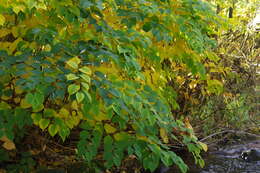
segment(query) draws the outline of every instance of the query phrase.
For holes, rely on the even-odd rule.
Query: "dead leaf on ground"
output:
[[[2,145],[6,150],[12,150],[16,149],[16,147],[13,141],[9,140],[6,136],[4,136],[0,138],[0,142],[1,141],[5,143]]]
[[[0,169],[0,173],[6,173],[6,170],[2,169]]]

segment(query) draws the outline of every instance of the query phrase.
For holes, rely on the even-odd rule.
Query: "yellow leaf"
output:
[[[0,138],[0,142],[1,141],[5,143],[2,145],[6,150],[11,150],[16,149],[15,144],[5,136],[4,136]]]
[[[11,33],[10,29],[2,28],[4,29],[0,29],[0,38],[5,36]]]
[[[22,94],[23,92],[23,91],[20,86],[15,86],[15,93],[18,94]]]
[[[79,124],[80,120],[81,119],[77,116],[73,116],[72,115],[71,120],[74,126],[77,126]]]
[[[70,118],[71,119],[66,119],[65,123],[71,130],[74,126],[74,123],[72,119]]]
[[[94,127],[96,126],[96,121],[95,120],[85,119],[89,126]]]
[[[10,109],[12,107],[10,105],[5,102],[0,102],[0,110],[3,109]]]
[[[153,144],[155,142],[153,142],[149,139],[147,138],[149,137],[137,135],[136,138],[143,141]]]
[[[213,61],[216,62],[220,59],[214,52],[207,51],[206,53],[207,57],[208,58]]]
[[[105,114],[101,112],[97,115],[90,115],[93,116],[96,121],[110,120],[109,119],[109,117]]]
[[[74,100],[73,102],[72,100],[71,107],[72,109],[76,110],[80,109],[78,107],[78,104],[76,100]]]
[[[77,111],[73,110],[71,113],[72,116],[76,116],[77,115]]]
[[[187,117],[185,117],[184,121],[186,128],[193,130],[193,128],[189,121],[189,118]]]
[[[0,98],[3,100],[8,100],[12,98],[8,96],[4,96],[4,95]]]
[[[51,46],[52,45],[48,44],[44,46],[43,45],[43,50],[49,52],[51,51]]]
[[[86,75],[91,75],[92,72],[90,68],[86,66],[83,67],[78,70],[81,71],[83,73],[88,74]]]
[[[205,152],[209,149],[208,148],[207,144],[200,142],[198,142],[199,144]]]
[[[160,128],[160,136],[162,139],[164,143],[169,143],[169,141],[167,133],[165,129],[164,128]]]
[[[11,150],[16,149],[15,144],[14,143],[10,141],[11,142],[5,142],[2,146],[7,150]]]
[[[62,117],[67,118],[70,114],[70,112],[65,108],[61,108],[59,112],[59,115]]]
[[[15,26],[11,28],[11,31],[14,37],[18,37],[19,33],[19,28]],[[9,29],[9,31],[10,31],[10,30]]]
[[[17,15],[20,11],[24,12],[25,8],[25,6],[23,5],[15,5],[17,6],[13,6],[13,10]]]
[[[22,99],[20,103],[21,108],[25,108],[24,109],[32,107],[32,105],[28,103],[27,103],[25,99]]]
[[[114,133],[117,129],[112,126],[109,124],[105,124],[104,127],[107,133],[109,134]]]
[[[29,48],[34,49],[38,48],[37,47],[37,43],[36,42],[32,42],[29,44]]]
[[[43,130],[47,128],[50,122],[50,121],[51,120],[47,119],[42,118],[39,122],[39,127]]]
[[[37,125],[39,125],[39,122],[42,118],[42,114],[40,113],[32,113],[31,116],[32,119],[34,124]]]
[[[83,119],[83,115],[82,112],[79,111],[77,117],[78,115],[79,119]]]
[[[124,132],[119,132],[121,133],[117,133],[113,135],[116,141],[119,141],[126,140],[130,137],[128,133]]]
[[[197,81],[192,81],[189,85],[190,89],[192,89],[196,88],[197,84]]]
[[[39,112],[44,109],[44,105],[42,104],[38,106],[33,109],[33,112]]]
[[[20,97],[16,97],[15,99],[14,97],[14,102],[17,104],[19,104],[21,99]]]
[[[8,172],[4,169],[1,169],[0,167],[0,173],[6,173]]]
[[[74,69],[78,69],[78,65],[80,64],[81,60],[81,58],[80,60],[77,56],[72,58],[66,62],[68,65]]]
[[[3,25],[4,25],[5,21],[5,17],[4,16],[0,14],[0,26]]]
[[[22,38],[19,38],[15,40],[15,41],[10,44],[9,49],[12,54],[16,49],[19,42],[23,40]]]

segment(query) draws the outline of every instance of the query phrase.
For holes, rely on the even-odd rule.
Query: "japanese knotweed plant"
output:
[[[122,160],[128,155],[135,155],[145,168],[154,171],[161,161],[166,167],[176,163],[183,172],[187,172],[187,167],[181,158],[168,148],[168,142],[182,142],[194,156],[196,162],[203,166],[204,162],[199,154],[202,149],[206,149],[205,145],[199,142],[193,133],[192,128],[179,120],[174,119],[171,112],[170,105],[175,102],[171,88],[166,95],[163,89],[167,88],[168,79],[172,77],[169,69],[165,69],[162,65],[165,59],[171,61],[170,67],[174,68],[174,62],[182,64],[184,68],[191,72],[193,76],[198,76],[197,80],[207,80],[212,83],[204,68],[203,63],[207,51],[214,45],[212,41],[207,35],[214,31],[209,25],[214,17],[209,7],[204,1],[186,0],[135,0],[17,0],[2,0],[0,4],[0,130],[0,137],[5,136],[11,140],[15,137],[14,127],[22,128],[26,125],[35,125],[44,130],[48,131],[51,136],[59,135],[64,142],[73,128],[81,128],[77,151],[79,156],[90,162],[96,159],[98,154],[102,154],[105,166],[109,169],[113,166],[120,166]],[[168,96],[173,99],[169,101]]]

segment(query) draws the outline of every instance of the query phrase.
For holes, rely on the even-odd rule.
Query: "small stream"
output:
[[[196,172],[203,173],[260,173],[260,161],[257,161],[247,162],[239,158],[228,158],[214,157],[216,158],[206,159],[207,165],[204,169],[196,171]]]
[[[204,168],[191,167],[189,171],[187,172],[192,173],[260,173],[260,140],[256,140],[256,141],[247,142],[243,144],[228,146],[221,148],[216,151],[207,153],[207,154],[204,158],[206,165]],[[179,171],[174,170],[170,170],[166,173],[175,173]],[[254,152],[252,156],[252,151]]]

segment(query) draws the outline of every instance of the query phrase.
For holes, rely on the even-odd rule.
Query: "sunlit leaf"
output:
[[[66,74],[67,80],[75,80],[79,78],[79,77],[74,74],[71,73],[67,75]]]
[[[105,124],[104,127],[107,133],[110,134],[116,132],[116,127],[115,129],[112,125],[108,124]]]
[[[83,74],[84,73],[88,75],[91,75],[92,71],[91,73],[91,69],[85,66],[79,69],[79,72],[80,70]]]
[[[39,121],[42,119],[42,115],[39,113],[32,113],[31,115],[31,119],[32,118],[35,125],[39,125]]]
[[[4,25],[5,21],[5,17],[4,16],[0,14],[0,26],[3,25]]]
[[[164,143],[169,143],[169,139],[166,131],[164,128],[160,128],[160,135]]]
[[[81,61],[78,57],[73,57],[75,58],[72,58],[66,62],[68,65],[74,69],[78,69],[78,65],[82,62]]]
[[[70,112],[65,108],[61,108],[59,112],[59,115],[65,118],[67,118],[70,114]]]
[[[39,121],[39,125],[42,130],[46,129],[48,126],[50,122],[50,120],[48,119],[42,119]]]
[[[80,87],[81,86],[74,84],[72,84],[68,86],[68,92],[71,96],[72,95],[79,91]]]
[[[199,143],[199,144],[206,153],[208,149],[208,148],[207,144],[200,142]]]
[[[85,82],[90,83],[91,80],[89,76],[85,74],[81,74],[80,76]]]
[[[48,128],[48,130],[49,134],[53,137],[54,136],[58,133],[59,129],[59,126],[55,124],[51,124]]]
[[[77,92],[76,94],[76,98],[78,102],[79,103],[83,101],[85,97],[84,93],[82,92]]]
[[[89,84],[85,82],[81,82],[81,84],[86,91],[90,90],[89,89]]]
[[[7,150],[12,150],[16,149],[15,143],[7,138],[8,137],[4,136],[0,138],[0,141],[4,142],[2,146],[4,147],[2,148],[5,148]]]

